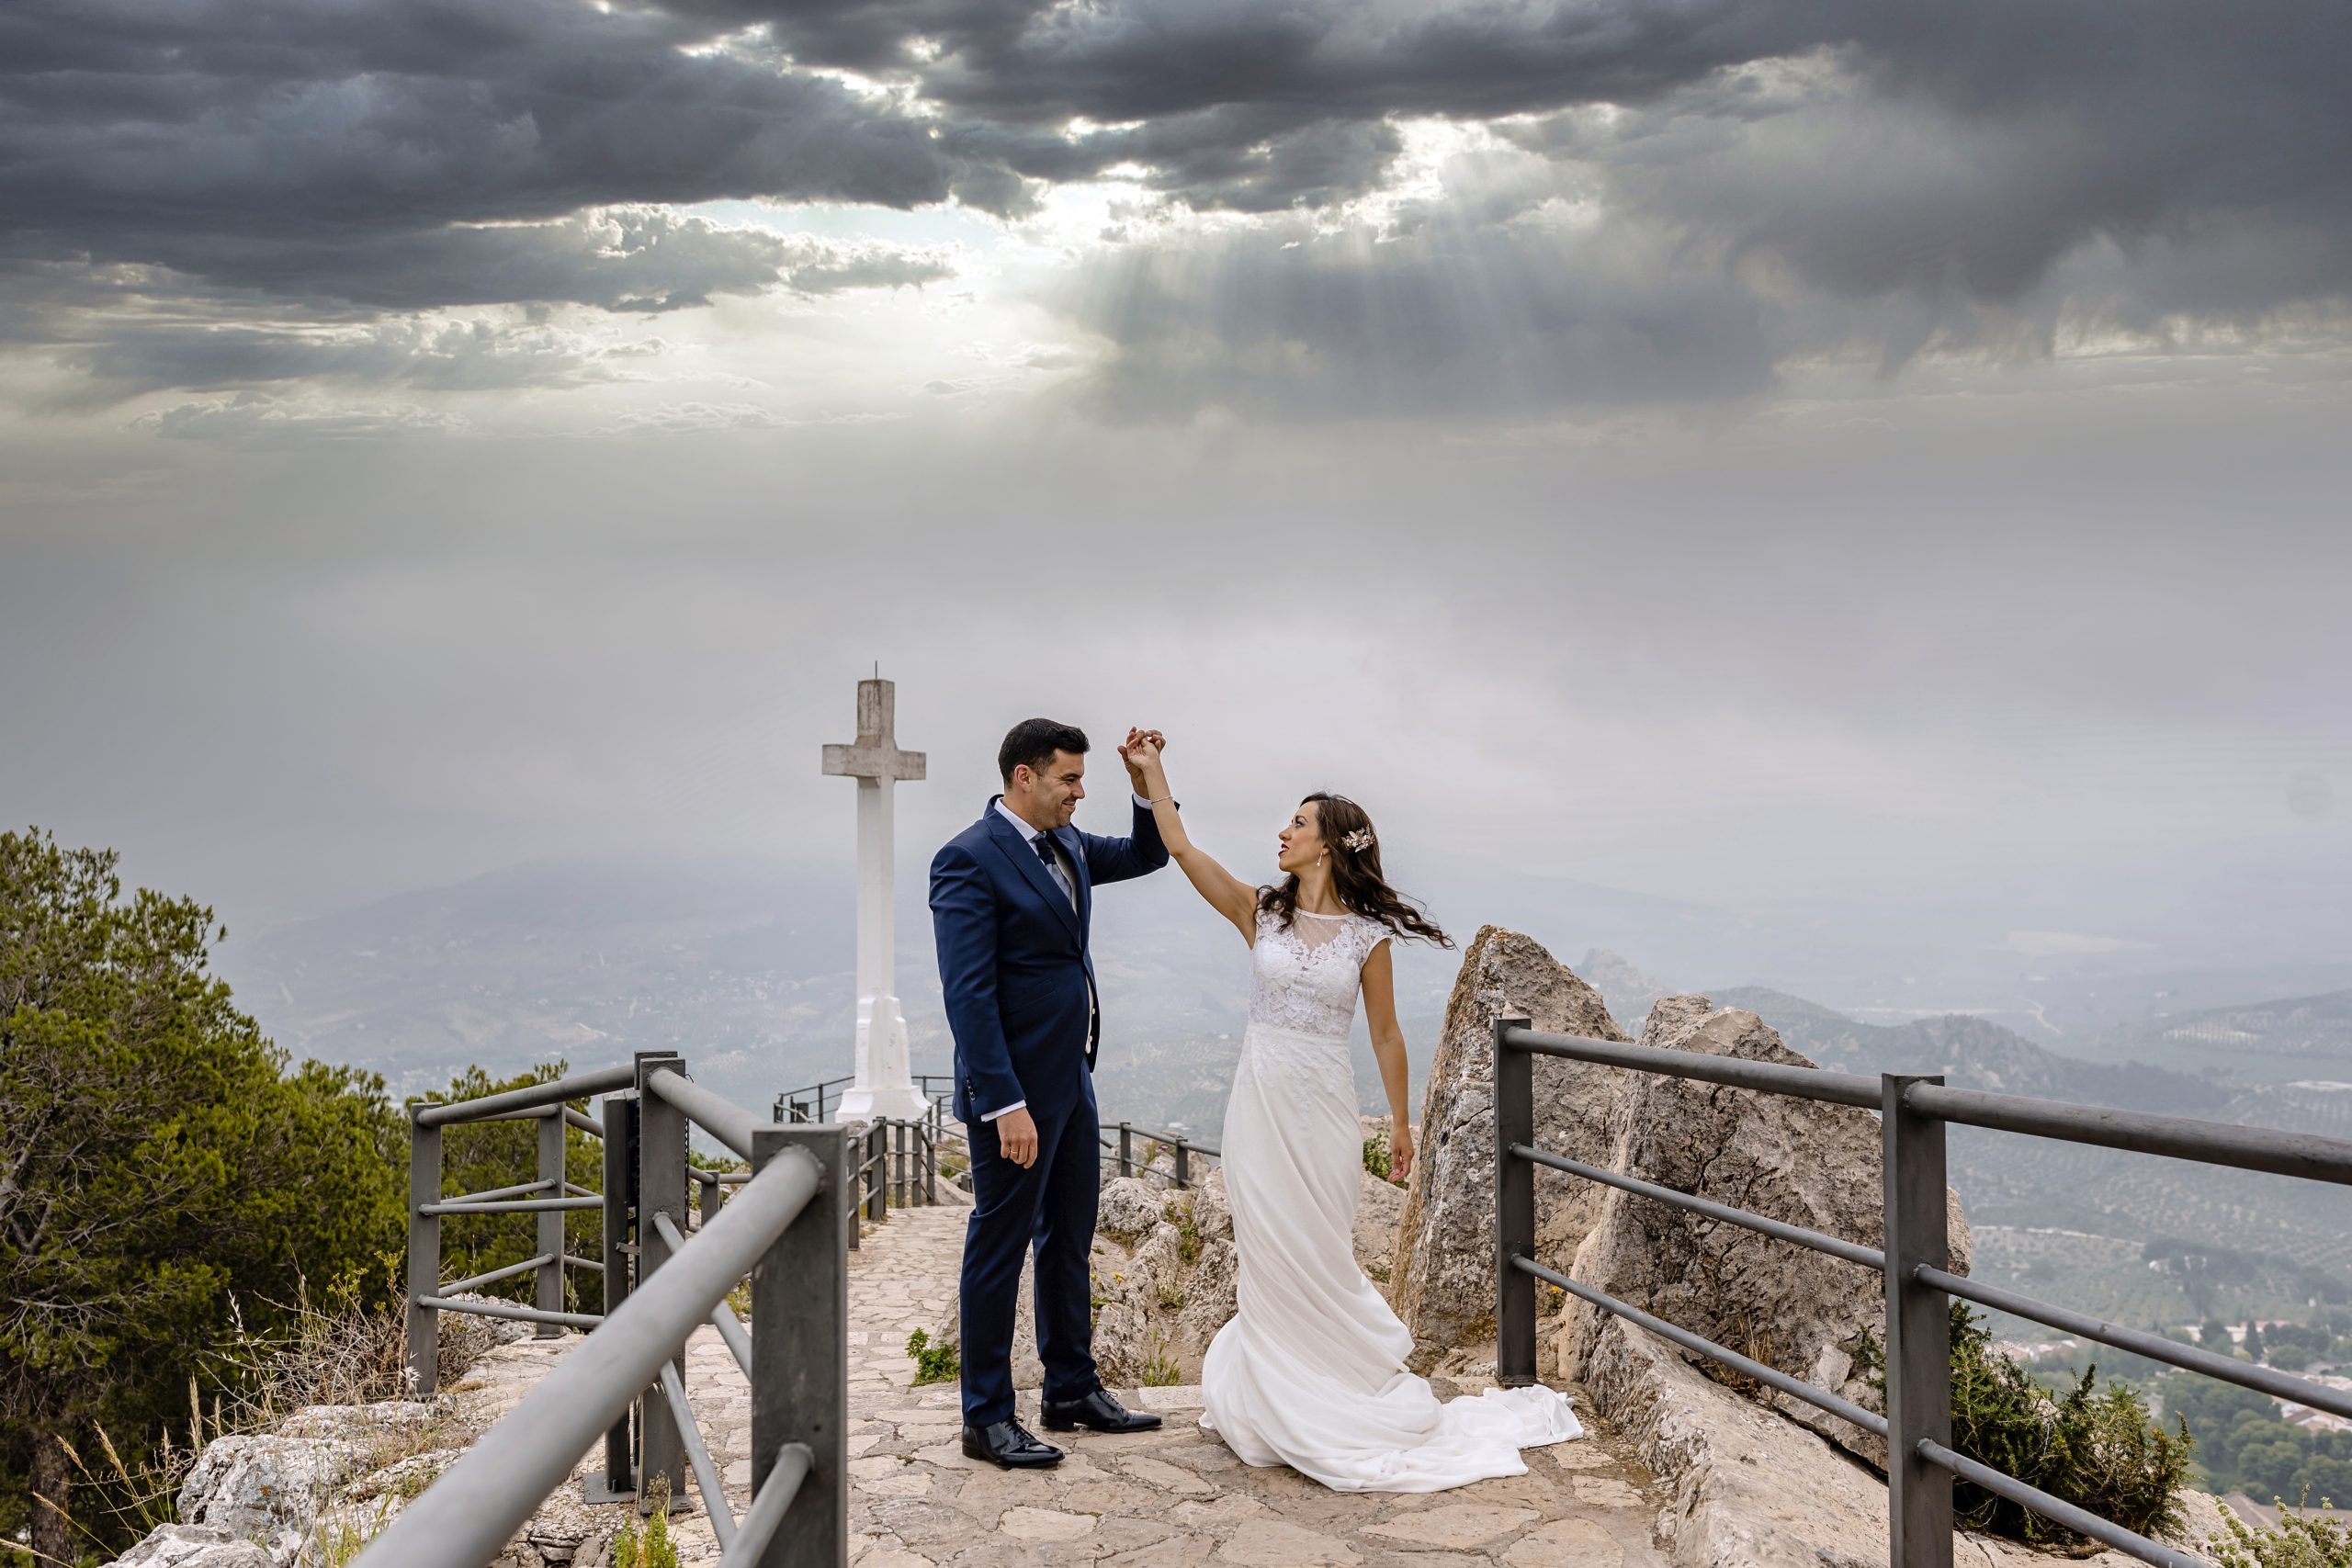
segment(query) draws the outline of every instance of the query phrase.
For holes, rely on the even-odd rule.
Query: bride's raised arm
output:
[[[1139,767],[1144,782],[1143,795],[1151,801],[1155,823],[1168,851],[1205,901],[1240,931],[1246,941],[1255,941],[1257,890],[1232,874],[1189,839],[1170,789],[1156,736],[1132,729],[1126,742],[1118,748],[1122,759]]]

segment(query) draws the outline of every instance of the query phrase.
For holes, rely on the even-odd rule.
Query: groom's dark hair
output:
[[[999,750],[1000,777],[1009,785],[1015,768],[1024,764],[1040,773],[1057,750],[1081,756],[1089,750],[1089,743],[1083,732],[1075,727],[1040,717],[1023,719],[1010,729]]]

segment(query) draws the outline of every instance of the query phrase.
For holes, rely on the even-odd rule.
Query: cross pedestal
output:
[[[912,1081],[907,1029],[895,990],[892,962],[895,935],[892,897],[894,854],[893,788],[896,783],[925,778],[926,754],[899,750],[894,738],[895,682],[877,678],[858,682],[856,741],[823,747],[822,773],[856,779],[858,875],[856,965],[857,1012],[854,1083],[839,1101],[838,1120],[922,1119],[928,1114],[928,1101]]]

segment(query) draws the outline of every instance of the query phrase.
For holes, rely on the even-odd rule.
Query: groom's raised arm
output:
[[[985,874],[969,852],[950,842],[935,855],[931,870],[929,904],[933,919],[936,954],[947,1019],[965,1062],[975,1114],[980,1116],[1023,1101],[1025,1094],[1012,1067],[997,998],[997,928],[993,897]]]
[[[1138,796],[1134,797],[1134,831],[1129,838],[1113,838],[1080,833],[1087,855],[1090,878],[1096,886],[1145,875],[1167,865],[1170,857],[1150,807]]]

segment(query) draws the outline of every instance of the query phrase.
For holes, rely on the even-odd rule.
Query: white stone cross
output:
[[[897,782],[925,779],[926,754],[899,750],[894,736],[895,682],[879,678],[859,681],[857,697],[858,731],[854,744],[823,746],[822,772],[857,780],[858,910],[856,957],[857,1014],[854,1082],[840,1102],[837,1118],[842,1122],[925,1117],[929,1103],[912,1081],[907,1029],[895,991],[892,959],[895,936],[892,897],[894,854],[893,788]]]

